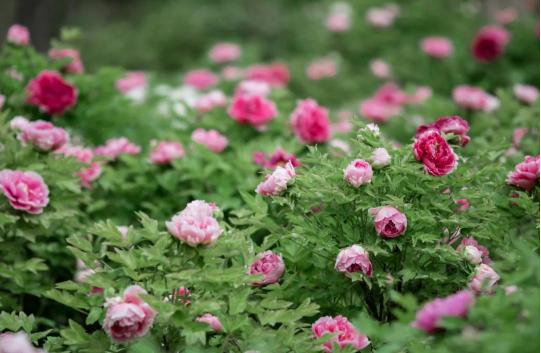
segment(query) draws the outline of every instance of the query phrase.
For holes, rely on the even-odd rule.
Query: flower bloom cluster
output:
[[[95,151],[96,155],[106,157],[115,160],[121,155],[125,154],[130,155],[136,155],[140,153],[141,147],[132,143],[125,137],[120,137],[107,140],[105,144],[101,146],[96,147]]]
[[[368,346],[370,342],[366,336],[360,332],[350,323],[348,319],[340,315],[334,317],[327,316],[319,318],[312,326],[312,333],[316,338],[320,338],[326,335],[332,334],[334,336],[322,345],[322,349],[327,353],[331,353],[333,350],[333,344],[337,344],[342,349],[349,346],[358,350],[362,349]]]
[[[219,224],[213,215],[217,208],[214,204],[210,204],[200,200],[196,200],[189,203],[184,210],[173,216],[171,220],[165,223],[170,234],[190,246],[194,247],[198,245],[209,245],[215,243],[223,231]]]
[[[53,151],[65,145],[69,140],[69,135],[64,129],[57,127],[48,121],[39,120],[32,122],[23,117],[15,117],[10,124],[11,127],[20,131],[17,138],[24,143],[32,144],[37,149],[43,151]]]
[[[452,91],[453,99],[458,106],[465,109],[476,110],[487,112],[491,112],[499,107],[499,100],[495,97],[489,94],[480,88],[471,86],[463,85],[459,85]]]
[[[412,326],[428,333],[434,333],[440,328],[441,320],[446,317],[465,317],[468,313],[470,308],[474,301],[474,296],[470,291],[464,290],[443,298],[437,298],[426,304],[417,312],[415,320],[412,324]]]
[[[27,27],[23,26],[19,24],[12,24],[8,30],[7,37],[7,42],[20,46],[24,46],[29,44],[30,40],[30,33]]]
[[[180,143],[173,141],[152,141],[152,150],[150,154],[150,160],[153,164],[160,165],[168,165],[174,160],[183,158],[185,156],[185,152],[183,147]]]
[[[5,169],[0,172],[0,190],[8,200],[8,201],[13,208],[19,210],[32,214],[41,214],[49,202],[49,191],[48,187],[41,176],[34,172],[27,172]]]
[[[277,166],[272,173],[266,176],[264,181],[260,183],[257,187],[255,191],[259,194],[263,196],[276,196],[280,195],[287,189],[288,185],[292,183],[294,179],[296,174],[295,169],[291,162],[288,162],[284,167],[280,166]]]
[[[290,74],[287,65],[280,63],[273,63],[268,65],[264,64],[260,64],[254,65],[248,68],[246,72],[246,78],[251,80],[260,81],[268,83],[271,87],[282,87],[286,86],[290,79]]]
[[[426,125],[422,125],[418,127],[416,137],[417,137],[426,131],[431,129],[435,129],[439,131],[444,134],[451,134],[455,136],[455,138],[460,146],[465,147],[471,139],[467,134],[470,128],[468,122],[458,116],[448,116],[439,118],[436,122]]]
[[[253,281],[252,284],[256,286],[262,286],[278,282],[285,270],[285,266],[283,260],[281,256],[272,252],[269,250],[258,254],[250,266],[248,270],[248,275],[262,275],[264,279]]]

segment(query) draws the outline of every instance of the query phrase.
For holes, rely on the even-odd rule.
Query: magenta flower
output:
[[[26,90],[27,98],[26,102],[31,105],[37,106],[41,111],[50,115],[61,115],[76,104],[77,100],[77,91],[75,87],[63,80],[62,76],[58,73],[53,71],[44,70],[28,83]]]
[[[20,130],[18,137],[23,143],[30,143],[37,149],[43,151],[51,151],[63,147],[69,140],[69,134],[63,129],[55,126],[50,122],[39,120],[31,122],[22,117],[17,117],[11,121],[11,127]]]
[[[413,145],[413,152],[415,159],[423,163],[425,172],[433,176],[442,176],[447,175],[454,171],[458,167],[457,157],[453,150],[437,129],[430,128],[423,132],[417,136]]]
[[[259,95],[253,95],[249,94],[247,95],[238,95],[233,98],[233,102],[229,108],[228,113],[233,119],[242,124],[248,124],[256,128],[262,128],[278,114],[275,104],[271,101],[264,97]]]
[[[328,141],[331,136],[331,127],[327,109],[321,106],[313,99],[306,99],[298,102],[296,108],[292,113],[290,119],[294,132],[298,139],[303,143],[311,144],[316,143],[323,143]]]
[[[474,301],[474,295],[469,291],[464,290],[443,298],[437,298],[432,301],[427,303],[417,312],[415,320],[412,324],[412,326],[428,333],[434,333],[440,328],[441,320],[446,317],[465,317]]]

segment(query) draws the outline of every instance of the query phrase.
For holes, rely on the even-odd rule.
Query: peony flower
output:
[[[496,97],[492,96],[483,90],[477,87],[469,86],[465,85],[461,85],[456,87],[453,91],[453,99],[458,106],[465,109],[478,110],[489,112],[493,111],[499,106],[499,102]]]
[[[509,32],[505,29],[497,26],[487,26],[482,28],[476,35],[472,44],[472,53],[475,59],[483,63],[491,62],[499,58],[503,53],[508,42],[509,42],[510,36]]]
[[[37,149],[43,151],[49,151],[58,149],[65,145],[69,139],[68,133],[63,129],[55,126],[49,122],[41,120],[30,122],[23,117],[17,117],[11,121],[11,126],[20,130],[18,137],[23,143],[30,143]]]
[[[344,32],[349,30],[351,26],[351,18],[349,14],[341,12],[334,12],[327,17],[325,21],[325,26],[329,32],[333,32],[337,33]]]
[[[453,50],[453,46],[451,42],[447,38],[443,37],[427,37],[422,40],[421,44],[421,48],[424,53],[428,55],[437,59],[443,59],[448,57],[452,54]]]
[[[441,135],[439,131],[435,129],[428,129],[417,136],[413,145],[413,152],[415,159],[422,162],[424,166],[424,170],[429,174],[433,176],[441,176],[448,175],[456,169],[458,164],[456,155],[451,147]]]
[[[499,23],[503,25],[506,25],[511,23],[515,21],[518,16],[517,10],[514,8],[510,7],[508,8],[502,9],[497,11],[494,15],[495,20]]]
[[[278,114],[275,104],[271,101],[262,96],[249,94],[247,95],[238,95],[234,97],[231,105],[228,110],[228,114],[239,123],[244,124],[248,124],[256,128],[261,128],[263,127]]]
[[[214,86],[219,82],[219,78],[215,74],[210,71],[206,69],[199,69],[193,70],[188,72],[184,77],[183,84],[193,87],[199,90],[203,90],[210,87]]]
[[[531,191],[538,183],[540,176],[540,155],[532,157],[533,156],[526,156],[523,162],[520,163],[515,166],[515,170],[509,173],[506,180],[507,184],[512,185],[527,191]]]
[[[391,157],[388,152],[385,148],[375,148],[371,156],[372,166],[376,168],[381,168],[390,165],[391,161]]]
[[[240,95],[257,95],[265,97],[269,94],[271,90],[271,86],[266,82],[254,80],[242,80],[237,86],[235,90],[235,96]]]
[[[513,130],[512,139],[512,140],[514,147],[518,148],[523,138],[528,134],[529,130],[528,128],[517,128]]]
[[[23,211],[32,214],[41,214],[49,202],[49,190],[42,177],[38,174],[34,172],[27,172],[5,169],[0,172],[0,189],[7,199],[11,206],[15,209]]]
[[[354,159],[344,170],[344,179],[351,185],[356,188],[358,188],[362,185],[370,183],[373,176],[373,172],[371,167],[369,163],[361,159]]]
[[[104,145],[98,146],[95,150],[96,155],[105,157],[109,158],[113,160],[117,159],[121,155],[125,154],[132,155],[136,155],[140,153],[141,147],[132,143],[125,137],[119,137],[121,138],[108,139]]]
[[[387,79],[391,77],[391,68],[389,64],[383,60],[381,59],[375,59],[370,62],[370,69],[372,74],[376,77],[382,79]]]
[[[513,87],[513,91],[517,99],[527,104],[532,105],[537,102],[539,95],[539,91],[537,87],[529,85],[515,84]]]
[[[477,294],[493,294],[493,288],[499,280],[500,276],[487,264],[481,264],[476,267],[474,276],[471,281],[469,285],[470,289]]]
[[[369,277],[373,276],[372,275],[372,265],[370,261],[368,252],[360,245],[353,245],[340,251],[337,257],[335,265],[335,269],[340,272],[348,274],[358,272],[360,272]]]
[[[437,298],[427,303],[417,312],[415,320],[412,324],[412,326],[428,333],[433,333],[437,331],[441,328],[441,322],[444,317],[466,317],[470,308],[474,302],[474,295],[469,291],[463,290],[443,298]]]
[[[265,180],[258,185],[255,191],[259,194],[263,196],[276,196],[280,195],[287,189],[288,185],[292,183],[296,174],[293,166],[291,162],[288,162],[285,167],[277,166],[275,170],[270,174],[265,177]]]
[[[446,117],[442,117],[432,124],[424,125],[419,126],[417,130],[416,137],[418,137],[426,131],[431,129],[435,129],[439,131],[444,134],[450,134],[454,135],[456,139],[460,146],[465,147],[471,139],[467,134],[470,128],[468,122],[458,116],[448,116]]]
[[[351,147],[348,142],[345,141],[340,139],[333,139],[329,141],[328,145],[330,148],[331,153],[335,156],[341,157],[342,156],[346,156],[351,154]]]
[[[223,231],[213,215],[217,207],[213,204],[209,204],[204,201],[196,200],[189,203],[184,210],[178,213],[168,222],[166,222],[166,226],[170,234],[190,246],[194,247],[198,245],[209,245],[215,243]]]
[[[405,233],[407,226],[407,220],[406,215],[402,213],[394,207],[388,206],[385,206],[377,208],[370,208],[369,213],[374,219],[374,224],[376,232],[379,235],[386,238],[395,238]]]
[[[180,143],[173,141],[161,141],[157,142],[152,140],[151,144],[153,148],[150,154],[150,159],[153,164],[160,165],[165,165],[170,164],[174,160],[183,158],[185,156],[185,152],[183,147]]]
[[[290,119],[294,132],[298,139],[303,143],[323,143],[328,141],[331,136],[331,128],[327,109],[318,105],[316,101],[312,99],[306,99],[298,102],[296,108],[292,113]]]
[[[285,270],[285,266],[283,260],[281,256],[272,252],[273,251],[268,250],[257,255],[252,263],[249,268],[248,273],[250,275],[263,275],[263,279],[254,281],[251,283],[256,286],[263,286],[274,283],[278,282]]]
[[[118,297],[108,299],[105,305],[107,309],[106,316],[103,325],[104,330],[115,343],[123,343],[145,336],[148,332],[153,324],[157,312],[139,297],[139,295],[148,293],[138,285],[134,285],[125,289],[124,293],[122,298]]]
[[[320,80],[326,78],[330,78],[336,76],[337,72],[337,66],[336,61],[332,58],[323,57],[312,62],[307,66],[306,70],[306,74],[309,79],[314,80]]]
[[[253,162],[265,168],[274,169],[278,166],[283,166],[290,162],[296,169],[300,164],[294,154],[290,154],[286,151],[279,147],[272,153],[268,156],[263,152],[253,152]]]
[[[50,49],[48,54],[50,58],[56,61],[61,60],[70,59],[62,68],[62,70],[68,73],[73,74],[82,74],[84,71],[84,67],[80,55],[79,51],[72,49]]]
[[[332,335],[334,336],[322,345],[322,349],[327,353],[331,353],[333,350],[333,344],[338,344],[341,349],[350,346],[355,349],[358,350],[362,349],[368,346],[370,342],[366,336],[358,331],[345,317],[339,315],[335,317],[326,316],[319,318],[312,326],[312,332],[317,340],[318,339],[326,335]]]
[[[464,212],[468,210],[470,206],[468,199],[459,199],[454,202],[460,207],[456,207],[455,212],[460,213]]]
[[[254,65],[248,68],[246,73],[246,77],[251,80],[262,81],[267,83],[273,87],[282,87],[286,86],[290,78],[289,68],[284,63],[272,63],[274,64],[263,65],[265,64]]]
[[[215,316],[211,314],[207,313],[195,319],[198,322],[208,324],[213,331],[217,332],[221,332],[223,331],[223,327],[219,319]]]
[[[28,335],[21,331],[16,333],[9,332],[5,332],[0,335],[0,353],[39,353],[44,351],[35,349],[32,344]]]
[[[116,87],[119,92],[124,94],[128,94],[131,92],[138,90],[145,90],[147,85],[147,78],[145,73],[141,71],[133,71],[127,73],[121,78],[116,81]]]
[[[341,133],[346,134],[352,131],[353,127],[351,120],[353,115],[351,111],[343,110],[342,110],[337,113],[338,119],[339,120],[331,125],[331,129],[333,133]]]
[[[245,74],[243,69],[235,66],[224,66],[221,71],[221,75],[224,80],[229,81],[233,81],[238,80],[243,78]]]
[[[212,129],[207,131],[201,128],[198,128],[192,133],[191,138],[195,143],[200,144],[204,146],[211,151],[218,153],[222,152],[227,146],[229,142],[227,138],[219,133],[217,130]]]
[[[427,86],[419,86],[421,87],[417,87],[413,94],[408,96],[407,99],[406,103],[411,104],[422,104],[422,103],[431,98],[433,93],[431,88]]]
[[[209,52],[209,59],[215,63],[220,64],[237,60],[241,54],[241,50],[238,45],[233,43],[222,42],[218,43],[211,48]]]
[[[30,35],[29,31],[26,27],[19,24],[12,24],[8,30],[7,37],[7,42],[20,46],[25,46],[29,44],[30,40]]]
[[[35,78],[30,81],[26,88],[26,93],[27,97],[26,102],[31,105],[37,106],[41,111],[51,115],[63,115],[65,111],[74,106],[77,100],[77,92],[76,88],[65,81],[59,73],[53,71],[45,70],[38,74]]]
[[[481,245],[472,237],[468,237],[463,239],[457,249],[458,252],[462,252],[466,257],[470,263],[474,264],[478,264],[483,263],[489,265],[492,263],[490,256],[489,250],[485,247]],[[480,261],[477,260],[480,258]]]
[[[366,21],[374,27],[379,28],[387,28],[393,25],[395,19],[398,14],[399,10],[397,6],[393,5],[388,5],[384,7],[374,7],[367,10],[366,17]]]
[[[213,90],[197,98],[195,105],[195,109],[201,113],[205,113],[217,108],[225,107],[227,103],[227,99],[225,95],[222,91],[217,90]]]
[[[94,154],[91,149],[77,146],[71,146],[65,145],[61,148],[56,150],[55,153],[61,154],[67,157],[73,157],[78,161],[87,165],[89,167],[84,167],[74,174],[79,177],[81,182],[81,185],[86,188],[91,188],[91,183],[95,180],[100,176],[102,171],[101,164],[97,162],[93,162]]]

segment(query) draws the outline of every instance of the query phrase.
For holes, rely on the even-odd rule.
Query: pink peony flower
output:
[[[215,316],[211,314],[207,313],[195,319],[198,322],[208,324],[213,331],[217,332],[221,332],[223,331],[223,327],[219,319]]]
[[[455,212],[460,213],[464,212],[468,210],[470,206],[468,199],[460,199],[455,201],[455,204],[459,206],[455,210]]]
[[[237,60],[241,55],[241,50],[238,45],[233,43],[222,42],[218,43],[211,48],[209,52],[209,59],[215,63],[220,64]]]
[[[419,126],[417,130],[416,137],[418,137],[426,131],[431,129],[435,129],[439,131],[444,134],[451,134],[455,136],[455,138],[460,146],[465,147],[471,139],[467,134],[470,128],[468,122],[458,116],[447,116],[439,118],[436,122],[431,124]]]
[[[509,24],[513,22],[517,19],[518,15],[517,10],[514,8],[510,7],[500,10],[498,10],[495,14],[495,20],[499,23],[503,25],[505,25]]]
[[[471,264],[478,264],[483,263],[489,265],[492,263],[490,256],[489,250],[485,247],[481,245],[472,237],[468,237],[463,239],[457,248],[457,251],[463,253]]]
[[[428,55],[437,59],[443,59],[448,57],[452,54],[453,50],[453,46],[449,39],[442,37],[427,37],[422,40],[421,45],[422,51]]]
[[[391,157],[388,152],[385,148],[376,148],[373,152],[371,157],[372,165],[373,167],[377,168],[381,168],[390,165],[391,161]]]
[[[499,58],[503,53],[508,42],[509,42],[510,36],[509,32],[505,29],[497,26],[487,26],[482,28],[476,35],[472,44],[472,53],[475,59],[483,63],[491,62]]]
[[[415,159],[422,162],[427,173],[433,176],[441,176],[448,175],[456,169],[458,164],[456,155],[451,147],[441,135],[439,131],[435,129],[428,129],[417,136],[413,145],[413,152]]]
[[[425,102],[427,100],[431,98],[433,93],[431,88],[427,86],[419,86],[421,87],[417,87],[413,94],[408,96],[407,99],[406,103],[411,104],[421,104]]]
[[[367,10],[366,17],[366,21],[374,27],[379,28],[387,28],[391,26],[394,22],[398,14],[399,10],[397,6],[393,5],[388,5],[384,7],[374,7]]]
[[[540,176],[540,155],[532,157],[533,156],[526,156],[524,161],[520,163],[515,166],[515,170],[509,173],[506,180],[507,184],[512,185],[527,191],[531,191],[538,183]]]
[[[296,169],[300,164],[294,154],[290,154],[286,151],[279,147],[272,153],[268,156],[263,152],[253,152],[253,162],[265,168],[274,169],[278,166],[283,166],[290,162]]]
[[[240,82],[237,86],[235,90],[235,96],[240,95],[252,95],[267,96],[271,90],[271,86],[266,82],[254,80],[245,80]]]
[[[528,128],[515,128],[512,135],[512,140],[514,147],[518,148],[523,138],[528,134],[529,130]]]
[[[150,156],[150,160],[153,164],[160,165],[165,165],[170,164],[174,160],[183,158],[185,156],[185,152],[183,147],[180,143],[173,141],[151,141],[152,150]]]
[[[402,213],[394,207],[388,206],[385,206],[377,208],[370,208],[369,213],[374,219],[374,224],[377,234],[383,237],[388,238],[395,238],[405,233],[407,226],[407,220],[406,215]]]
[[[7,37],[7,41],[10,43],[21,46],[25,46],[29,44],[30,40],[30,34],[28,29],[24,26],[17,24],[12,24],[8,30]]]
[[[359,107],[359,112],[362,116],[370,121],[381,123],[386,122],[392,117],[396,115],[400,112],[400,106],[391,105],[376,99],[371,98],[366,100],[362,101]]]
[[[204,201],[196,200],[189,203],[186,208],[177,214],[168,222],[166,222],[166,226],[170,234],[190,246],[194,247],[198,245],[209,245],[215,243],[223,231],[219,224],[213,215],[217,208],[214,204],[209,204]]]
[[[157,312],[139,297],[139,295],[148,293],[138,285],[134,285],[125,289],[124,293],[122,298],[118,297],[108,299],[105,305],[107,309],[106,316],[103,325],[104,330],[115,343],[123,343],[145,336],[148,332],[153,324]]]
[[[206,69],[198,69],[187,72],[184,78],[183,82],[184,84],[195,88],[201,90],[215,86],[219,82],[219,78],[215,74],[210,71]]]
[[[494,287],[501,277],[488,265],[483,263],[476,267],[474,276],[471,281],[469,285],[470,289],[477,294],[492,294],[494,290],[493,286]]]
[[[325,20],[325,26],[329,32],[339,33],[341,32],[345,32],[349,30],[351,26],[351,17],[348,12],[334,11],[329,14]]]
[[[124,94],[128,94],[136,90],[146,89],[147,85],[147,78],[145,73],[141,71],[133,71],[127,73],[121,78],[116,81],[116,87],[119,92]]]
[[[283,260],[281,256],[272,252],[273,251],[268,250],[257,255],[252,263],[249,268],[248,273],[250,275],[263,275],[263,279],[254,281],[251,283],[256,286],[263,286],[274,283],[278,282],[285,270],[285,266]]]
[[[56,61],[61,60],[70,59],[62,68],[65,72],[73,74],[82,74],[84,71],[84,67],[80,55],[79,51],[72,49],[50,49],[48,54],[50,58]]]
[[[369,163],[361,159],[354,159],[344,170],[344,179],[351,185],[356,188],[358,188],[362,185],[370,183],[373,176],[373,172],[371,167]]]
[[[78,283],[86,283],[88,280],[88,278],[95,274],[95,270],[87,267],[86,266],[83,261],[79,260],[77,260],[77,264],[76,271],[74,277],[74,281]],[[94,295],[101,294],[105,291],[104,290],[103,288],[96,287],[92,287],[89,294]]]
[[[290,119],[294,132],[298,139],[303,143],[323,143],[328,141],[331,136],[331,128],[327,109],[318,105],[316,101],[312,99],[306,99],[298,102],[296,108],[292,113]]]
[[[456,87],[453,91],[453,99],[457,105],[464,109],[481,110],[486,112],[490,112],[494,110],[499,106],[499,102],[496,97],[492,96],[483,90],[477,87],[462,85]]]
[[[337,66],[336,61],[332,58],[324,57],[319,59],[315,60],[308,65],[306,69],[306,74],[309,79],[314,80],[320,80],[326,78],[330,78],[336,76],[337,72]]]
[[[373,276],[372,275],[372,264],[370,261],[368,252],[360,245],[353,245],[349,247],[341,250],[338,255],[336,261],[335,265],[335,269],[340,272],[348,274],[351,273],[360,272],[369,277]]]
[[[389,64],[383,60],[381,59],[375,59],[370,62],[370,69],[372,73],[375,77],[383,79],[387,79],[391,77],[391,68]]]
[[[269,175],[266,176],[264,181],[260,183],[257,187],[255,191],[259,194],[263,196],[276,196],[280,195],[287,189],[288,185],[292,183],[296,174],[293,166],[291,162],[288,162],[285,167],[277,166],[275,170]]]
[[[180,303],[185,305],[187,306],[191,304],[190,295],[191,293],[189,289],[184,287],[179,287],[176,294],[177,295],[176,298]]]
[[[243,69],[235,66],[226,66],[222,68],[221,73],[222,78],[227,81],[233,81],[238,80],[243,78],[245,74]]]
[[[358,331],[345,317],[339,315],[335,317],[326,316],[319,318],[312,326],[312,332],[317,339],[330,334],[334,336],[322,345],[322,349],[327,353],[331,353],[333,350],[333,344],[338,344],[341,349],[350,346],[358,350],[362,349],[368,346],[370,342],[366,336]]]
[[[412,324],[412,326],[428,333],[435,333],[441,326],[441,320],[446,317],[466,317],[470,308],[474,302],[474,295],[469,291],[463,290],[443,298],[437,298],[432,301],[427,303],[417,312],[415,321]]]
[[[341,133],[346,134],[352,131],[353,127],[351,120],[353,116],[352,111],[342,110],[337,113],[338,118],[339,120],[331,125],[331,132],[336,133]]]
[[[7,199],[11,206],[15,209],[20,210],[32,214],[41,214],[49,202],[49,190],[42,177],[38,174],[34,172],[25,172],[6,169],[0,171],[0,189]]]
[[[58,149],[67,143],[69,139],[68,133],[63,129],[55,126],[49,122],[41,120],[30,122],[23,117],[18,117],[12,120],[11,125],[13,127],[20,130],[18,137],[23,143],[30,143],[37,149],[43,151],[49,151]]]
[[[529,85],[517,84],[516,83],[513,87],[513,91],[517,99],[527,104],[532,105],[537,102],[539,95],[539,91],[537,87]]]
[[[289,81],[290,77],[289,69],[285,64],[281,63],[272,63],[274,64],[263,65],[265,64],[254,65],[248,68],[246,73],[246,77],[251,80],[262,81],[267,83],[273,87],[282,87],[286,86]]]
[[[216,153],[222,152],[227,146],[229,142],[227,138],[219,133],[219,132],[213,129],[207,131],[201,128],[197,128],[192,134],[191,137],[194,142],[198,144],[204,145],[208,149]]]
[[[29,337],[26,333],[21,331],[16,333],[9,332],[5,332],[0,335],[0,353],[39,353],[44,351],[38,350],[33,347]]]
[[[52,71],[44,70],[33,79],[29,83],[26,89],[27,98],[26,102],[31,105],[37,106],[41,111],[51,115],[63,115],[65,111],[74,106],[77,100],[77,92],[76,88],[65,81],[59,73]]]
[[[88,167],[84,167],[74,174],[79,177],[83,187],[90,189],[92,182],[96,180],[100,176],[102,171],[101,164],[97,162],[93,162],[94,154],[91,149],[77,146],[71,146],[65,145],[61,148],[56,150],[55,152],[63,155],[66,157],[73,157],[80,162],[88,165]]]
[[[99,146],[95,149],[95,153],[99,156],[103,156],[109,158],[113,160],[117,159],[121,155],[125,154],[132,155],[136,155],[140,153],[141,147],[132,143],[125,137],[110,139],[106,141],[105,145]]]
[[[222,91],[214,90],[199,97],[198,97],[195,103],[195,109],[201,113],[205,113],[213,110],[213,109],[225,107],[227,103],[227,99],[225,95]]]
[[[247,95],[238,95],[234,97],[231,105],[228,110],[228,114],[239,123],[244,124],[248,124],[256,128],[261,128],[263,127],[278,114],[275,104],[271,101],[262,96],[249,94]]]

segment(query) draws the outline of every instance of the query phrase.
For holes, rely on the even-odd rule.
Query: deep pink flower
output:
[[[84,71],[84,67],[80,55],[79,51],[72,49],[50,49],[48,54],[51,59],[56,60],[61,60],[70,59],[62,68],[65,72],[73,74],[82,74]]]
[[[361,159],[356,159],[349,163],[349,164],[343,171],[344,175],[344,179],[351,185],[356,188],[360,187],[362,185],[367,184],[371,182],[373,176],[373,172],[371,167],[369,163]]]
[[[280,195],[287,189],[288,185],[292,183],[296,175],[295,170],[290,161],[283,167],[278,165],[275,170],[270,174],[265,177],[265,180],[258,185],[255,191],[259,194],[263,196],[276,196]]]
[[[49,202],[49,190],[42,177],[38,174],[34,172],[27,172],[5,169],[0,172],[0,189],[14,209],[21,210],[31,214],[41,214]]]
[[[539,95],[539,89],[535,86],[519,84],[515,84],[513,87],[513,91],[517,99],[527,104],[532,105],[536,103],[538,99]]]
[[[205,113],[217,108],[225,107],[227,103],[227,99],[225,95],[222,91],[216,90],[207,93],[197,98],[195,105],[195,109],[202,113]]]
[[[449,174],[455,170],[458,164],[456,155],[451,147],[437,129],[428,129],[417,136],[413,146],[413,153],[416,159],[422,162],[427,173],[433,176],[443,176]]]
[[[510,35],[506,29],[496,26],[485,26],[476,35],[472,44],[472,53],[475,58],[476,59],[481,62],[490,62],[495,60],[503,54],[505,47],[509,41]]]
[[[39,120],[31,122],[22,117],[18,117],[14,119],[13,118],[11,126],[21,131],[17,137],[23,142],[32,144],[36,148],[42,151],[49,151],[58,149],[67,143],[69,139],[69,136],[65,130],[55,126],[50,122]]]
[[[472,237],[468,237],[463,239],[457,248],[457,251],[465,254],[466,257],[471,263],[476,265],[482,263],[489,265],[492,263],[490,256],[489,250],[485,247],[481,245]]]
[[[145,336],[148,332],[153,324],[157,312],[139,297],[142,294],[148,294],[141,286],[134,285],[125,289],[124,293],[122,298],[118,297],[108,299],[106,305],[107,310],[105,319],[103,323],[103,327],[105,331],[114,342],[121,343],[127,342],[131,340]]]
[[[455,204],[459,206],[455,210],[455,212],[460,213],[464,212],[468,210],[470,206],[468,199],[460,199],[455,201]]]
[[[8,30],[7,37],[7,41],[11,43],[16,45],[23,46],[28,45],[30,41],[30,34],[28,29],[24,26],[17,24],[12,24]]]
[[[104,146],[98,146],[95,150],[96,155],[105,157],[109,158],[113,160],[117,159],[121,154],[135,155],[139,154],[141,150],[141,147],[132,143],[125,137],[120,137],[107,140]]]
[[[208,313],[207,313],[195,319],[198,322],[208,324],[213,331],[217,332],[221,332],[223,331],[223,327],[218,317]]]
[[[179,143],[175,141],[161,141],[157,142],[152,140],[152,150],[150,154],[150,159],[153,164],[160,165],[165,165],[169,164],[174,160],[183,158],[185,156],[185,152],[183,146]]]
[[[372,275],[372,264],[370,261],[368,252],[360,245],[353,245],[340,251],[337,257],[335,265],[335,269],[340,272],[349,274],[350,273],[360,272],[369,277],[373,276]]]
[[[426,131],[431,129],[435,129],[439,131],[444,134],[450,134],[454,135],[457,141],[460,146],[465,147],[471,139],[467,134],[470,128],[468,122],[458,116],[446,116],[440,118],[435,122],[431,124],[419,126],[417,130],[416,137],[418,137]]]
[[[248,68],[246,73],[246,77],[251,80],[261,81],[265,82],[269,84],[273,87],[282,87],[286,86],[289,81],[290,77],[289,69],[286,64],[280,63],[274,63],[266,65],[264,64],[254,65]]]
[[[32,344],[28,335],[22,331],[16,332],[18,333],[6,332],[0,334],[0,353],[44,353],[44,351],[35,349]]]
[[[387,166],[391,163],[391,157],[388,152],[385,148],[375,148],[371,156],[372,166],[375,168],[381,168]]]
[[[309,79],[314,80],[320,80],[326,78],[330,78],[336,76],[337,72],[337,65],[336,61],[332,58],[324,57],[319,59],[315,60],[308,65],[306,69],[306,74]]]
[[[79,177],[81,182],[81,185],[86,188],[91,188],[92,182],[96,180],[100,176],[102,171],[101,166],[99,162],[92,161],[94,157],[94,153],[91,149],[78,146],[74,146],[64,145],[64,146],[54,152],[59,153],[66,157],[72,157],[76,159],[80,162],[89,165],[80,169],[80,170],[74,174]]]
[[[507,184],[516,186],[517,187],[529,191],[533,189],[536,184],[537,186],[540,176],[540,155],[536,156],[526,156],[524,161],[520,163],[515,166],[515,170],[511,172],[507,175]]]
[[[394,238],[404,234],[407,228],[407,220],[406,215],[402,213],[394,207],[388,206],[385,206],[377,208],[369,208],[369,214],[373,217],[374,225],[375,229],[378,235],[387,238]]]
[[[184,77],[183,83],[186,85],[191,86],[200,90],[203,90],[210,87],[215,86],[219,82],[219,78],[215,74],[210,71],[206,69],[199,69],[193,70],[188,72]]]
[[[219,224],[213,215],[217,208],[214,204],[210,204],[200,200],[196,200],[189,203],[186,208],[177,214],[168,222],[166,222],[166,226],[170,234],[190,246],[194,247],[198,245],[209,245],[215,243],[223,231]]]
[[[303,143],[323,143],[328,141],[331,136],[331,127],[327,109],[321,106],[313,99],[306,99],[298,102],[296,108],[292,113],[290,119],[294,132],[298,139]]]
[[[209,58],[215,63],[220,64],[237,60],[241,54],[241,49],[238,45],[233,43],[222,42],[218,43],[211,48],[209,52]]]
[[[228,114],[239,123],[244,124],[248,124],[254,127],[259,128],[263,127],[278,114],[275,104],[271,101],[260,95],[255,95],[249,94],[247,95],[238,95],[234,97],[231,105],[228,110]]]
[[[474,276],[469,284],[469,288],[477,294],[492,294],[494,290],[494,287],[501,277],[489,265],[482,263],[476,267]]]
[[[222,152],[228,145],[229,142],[227,138],[219,133],[217,130],[212,129],[207,131],[201,128],[198,128],[192,133],[191,138],[195,143],[200,144],[204,146],[211,151],[218,153]]]
[[[443,298],[437,298],[427,303],[417,312],[415,321],[412,324],[412,326],[428,333],[434,333],[440,328],[441,320],[446,317],[466,317],[470,308],[474,302],[474,295],[469,291],[463,290]]]
[[[391,68],[389,64],[388,63],[381,59],[375,59],[370,62],[370,69],[373,75],[379,78],[383,79],[387,79],[391,77]]]
[[[141,71],[133,71],[127,73],[121,78],[116,81],[116,88],[120,93],[127,94],[132,91],[136,90],[145,89],[147,85],[147,78],[145,73]]]
[[[27,98],[26,102],[31,105],[37,106],[41,111],[51,115],[63,115],[65,111],[74,106],[77,100],[77,91],[75,87],[63,80],[62,76],[58,73],[53,71],[44,70],[40,74],[30,81],[26,89]]]
[[[510,7],[508,8],[502,9],[497,11],[494,16],[495,20],[499,23],[503,25],[506,25],[511,23],[515,21],[518,16],[518,11],[514,8]]]
[[[332,334],[334,336],[322,345],[322,349],[327,353],[331,353],[333,350],[333,344],[338,344],[341,349],[350,346],[358,350],[360,350],[368,346],[370,342],[367,337],[356,329],[345,317],[339,315],[335,317],[326,316],[319,318],[312,326],[312,332],[317,339],[318,339],[326,335]]]
[[[448,57],[452,54],[453,50],[453,46],[451,42],[447,38],[443,37],[427,37],[422,40],[421,45],[423,52],[432,57],[439,59],[443,59]]]
[[[285,266],[283,260],[281,256],[269,250],[258,254],[250,266],[248,272],[249,275],[263,275],[263,279],[254,281],[253,280],[252,284],[258,286],[262,286],[278,282],[285,270]]]

